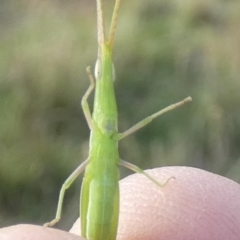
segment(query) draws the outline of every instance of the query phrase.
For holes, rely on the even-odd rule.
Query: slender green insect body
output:
[[[143,174],[153,182],[161,187],[165,185],[169,179],[162,185],[138,167],[120,159],[118,149],[118,141],[138,130],[149,123],[155,118],[167,112],[183,105],[191,100],[191,96],[177,103],[171,105],[160,111],[159,111],[144,119],[123,133],[118,133],[118,113],[114,90],[115,71],[112,61],[112,50],[118,13],[121,0],[116,0],[108,39],[105,38],[103,23],[102,0],[97,0],[98,40],[98,59],[95,68],[95,82],[88,66],[87,70],[91,84],[82,99],[82,108],[91,132],[90,139],[89,154],[88,159],[81,164],[67,179],[62,186],[59,197],[57,212],[54,220],[44,226],[51,226],[60,220],[64,195],[66,190],[85,168],[85,172],[82,184],[80,205],[81,231],[82,236],[90,240],[115,240],[117,233],[119,213],[119,174],[118,165],[124,166],[136,172]],[[95,90],[93,113],[91,114],[87,100],[96,83]]]
[[[117,107],[114,93],[113,84],[114,73],[112,61],[112,52],[107,43],[101,46],[101,56],[98,60],[95,71],[96,83],[94,105],[92,120],[92,128],[90,140],[89,163],[86,168],[81,191],[81,205],[80,209],[81,217],[81,223],[82,235],[90,239],[98,240],[103,239],[107,240],[116,239],[116,232],[118,224],[119,202],[119,188],[118,184],[119,178],[119,172],[118,168],[119,160],[117,134]]]

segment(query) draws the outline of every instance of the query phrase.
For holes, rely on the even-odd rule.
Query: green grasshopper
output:
[[[90,85],[83,97],[81,102],[84,114],[91,132],[88,159],[83,162],[68,178],[62,186],[59,197],[56,218],[44,226],[51,226],[60,220],[64,195],[66,190],[85,168],[85,172],[82,184],[80,205],[81,227],[81,233],[83,237],[92,240],[115,240],[118,226],[119,210],[119,171],[118,166],[122,165],[136,172],[144,174],[148,178],[159,186],[164,186],[169,179],[162,185],[138,167],[120,159],[118,148],[118,142],[129,135],[151,122],[155,118],[167,112],[183,105],[191,100],[191,96],[177,103],[173,104],[158,112],[144,119],[123,133],[118,133],[118,113],[114,90],[114,86],[115,72],[112,60],[112,52],[117,21],[118,14],[121,0],[116,0],[115,4],[108,38],[106,39],[104,30],[102,4],[102,0],[97,0],[97,18],[98,40],[98,58],[95,67],[95,82],[89,66],[87,69],[90,81]],[[91,114],[87,100],[94,87],[96,83],[93,113]]]

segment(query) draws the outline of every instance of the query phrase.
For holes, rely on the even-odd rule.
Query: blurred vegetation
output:
[[[116,93],[119,109],[119,128],[122,132],[144,117],[174,102],[181,100],[189,95],[193,97],[193,102],[158,119],[148,126],[120,143],[120,150],[122,158],[138,165],[145,169],[168,165],[184,165],[198,167],[240,181],[240,44],[240,1],[234,0],[170,0],[166,1],[150,0],[129,0],[122,3],[117,31],[114,57],[117,76],[116,85]],[[95,1],[83,0],[60,1],[24,0],[13,1],[1,0],[0,5],[0,221],[1,227],[22,222],[41,224],[52,219],[55,213],[59,190],[63,182],[79,163],[87,158],[89,131],[80,106],[80,101],[89,84],[85,69],[87,65],[95,63],[97,50]],[[77,215],[81,177],[67,193],[62,220],[60,224],[62,228],[68,228]],[[108,23],[114,2],[105,0],[104,9]]]

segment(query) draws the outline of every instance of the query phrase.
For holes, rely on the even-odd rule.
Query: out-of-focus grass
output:
[[[239,79],[240,71],[240,31],[239,27],[240,15],[240,1],[218,1],[198,0],[186,1],[129,0],[123,3],[119,18],[114,55],[117,76],[116,85],[116,92],[119,109],[119,129],[123,131],[144,117],[160,109],[189,95],[193,96],[194,102],[182,108],[169,113],[120,143],[120,150],[122,158],[146,168],[170,165],[184,165],[198,167],[215,172],[239,181],[240,157],[240,83]],[[95,62],[97,50],[96,32],[95,1],[25,1],[2,1],[0,9],[0,167],[0,226],[22,222],[28,222],[41,224],[53,218],[61,185],[66,178],[87,155],[89,131],[80,107],[80,100],[88,85],[85,67]],[[80,180],[67,193],[61,225],[67,227],[75,217],[78,204]],[[109,16],[113,2],[105,1],[105,7]]]

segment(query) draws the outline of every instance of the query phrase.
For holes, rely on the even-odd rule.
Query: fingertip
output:
[[[190,240],[194,239],[203,240],[223,240],[228,239],[235,240],[239,240],[240,230],[240,187],[238,183],[224,177],[209,172],[194,168],[184,167],[165,167],[146,171],[149,174],[161,183],[166,181],[169,177],[176,177],[171,180],[161,189],[143,176],[138,174],[131,175],[120,182],[120,214],[118,234],[118,240],[137,239],[159,239],[160,235],[162,240]]]
[[[78,240],[83,239],[76,235],[70,233],[55,229],[41,226],[26,224],[18,224],[20,225],[16,225],[0,229],[0,239],[3,240],[55,240]]]

